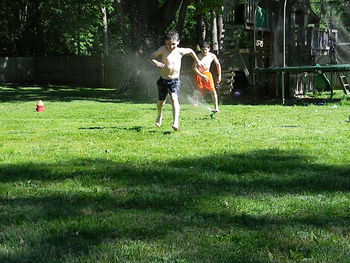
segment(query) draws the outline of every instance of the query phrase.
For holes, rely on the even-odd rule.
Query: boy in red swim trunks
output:
[[[216,82],[218,85],[221,81],[221,65],[216,55],[210,52],[210,46],[207,42],[203,42],[200,47],[201,48],[201,52],[198,56],[203,66],[199,66],[196,62],[193,65],[193,69],[196,74],[196,80],[197,86],[202,97],[204,96],[206,91],[210,92],[213,100],[214,106],[213,113],[218,112],[219,110],[218,102],[218,98],[213,79],[212,75],[210,71],[211,64],[214,60],[218,76]],[[197,106],[198,104],[199,96],[197,96]]]

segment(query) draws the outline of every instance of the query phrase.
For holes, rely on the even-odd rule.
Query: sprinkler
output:
[[[211,109],[209,106],[208,108],[210,112],[211,110],[210,117],[211,119],[215,119],[215,115],[218,111],[214,109]]]

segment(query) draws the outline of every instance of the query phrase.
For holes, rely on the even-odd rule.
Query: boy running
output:
[[[180,73],[182,56],[187,55],[191,55],[195,60],[197,65],[200,67],[202,63],[199,59],[194,51],[190,48],[182,48],[178,47],[180,41],[178,33],[172,29],[166,35],[164,41],[165,45],[162,46],[156,51],[151,54],[151,60],[160,70],[160,77],[157,82],[158,88],[158,94],[159,100],[157,104],[157,111],[158,113],[155,125],[159,128],[162,124],[162,111],[165,104],[168,93],[170,96],[172,106],[173,122],[172,127],[176,132],[179,128],[179,119],[180,107],[178,99],[179,92],[181,84],[179,79]],[[160,61],[156,59],[160,56]]]
[[[198,56],[203,65],[199,66],[196,62],[193,65],[193,69],[196,74],[196,81],[199,92],[202,97],[204,96],[206,91],[210,92],[213,100],[214,106],[213,112],[215,113],[219,111],[218,98],[217,94],[212,75],[210,71],[211,64],[214,60],[218,76],[216,82],[218,85],[221,81],[221,65],[216,55],[210,52],[210,46],[207,42],[203,42],[200,46],[202,52]],[[197,106],[198,104],[199,96],[197,96]]]

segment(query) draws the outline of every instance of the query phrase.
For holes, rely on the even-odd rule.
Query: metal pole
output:
[[[289,0],[285,0],[284,3],[283,20],[283,68],[287,67],[286,66],[286,11],[287,1]],[[282,85],[282,104],[285,105],[285,86],[284,88],[285,83],[284,78],[285,73],[286,72],[282,71],[281,79]]]
[[[253,33],[253,46],[254,68],[257,68],[257,56],[256,51],[257,53],[256,44],[256,15],[255,0],[253,2],[253,8],[254,12],[253,17],[254,22]],[[253,89],[254,97],[256,94],[256,79],[255,72],[253,69]],[[259,2],[258,0],[257,2]]]
[[[287,1],[289,0],[285,0],[284,2],[284,6],[283,21],[283,67],[286,67],[286,9]]]
[[[257,0],[257,2],[255,6],[255,1],[253,1],[254,16],[254,20],[253,35],[253,39],[254,43],[253,44],[254,60],[254,67],[257,68],[257,62],[256,51],[257,53],[256,44],[256,14],[257,6],[259,2],[259,0]]]

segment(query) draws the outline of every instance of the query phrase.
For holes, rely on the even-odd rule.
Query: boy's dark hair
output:
[[[201,47],[199,48],[210,48],[210,44],[208,42],[204,41],[202,42],[201,42],[199,46]]]
[[[167,32],[165,36],[164,40],[177,41],[179,41],[180,40],[178,32],[175,30],[171,30]]]

